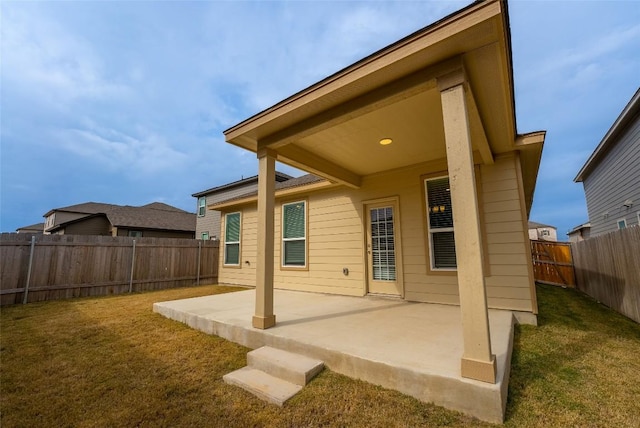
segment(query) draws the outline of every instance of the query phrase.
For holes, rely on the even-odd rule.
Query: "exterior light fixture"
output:
[[[392,143],[394,141],[390,138],[384,138],[379,141],[380,146],[381,145],[388,145]]]

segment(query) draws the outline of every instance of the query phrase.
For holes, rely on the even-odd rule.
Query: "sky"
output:
[[[157,200],[195,213],[197,201],[190,194],[257,174],[256,155],[225,143],[223,131],[294,93],[466,5],[469,1],[110,1],[5,1],[0,2],[0,231],[7,232],[41,221],[48,210],[89,201],[140,206]],[[582,185],[572,180],[640,85],[640,4],[636,1],[515,1],[509,2],[518,133],[546,130],[547,134],[530,220],[557,226],[560,240],[573,227],[588,220]],[[278,164],[278,170],[300,176],[301,172]]]

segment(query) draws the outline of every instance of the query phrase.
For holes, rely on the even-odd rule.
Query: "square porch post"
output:
[[[266,329],[275,325],[275,316],[273,312],[273,286],[274,264],[274,211],[275,189],[275,151],[268,149],[259,150],[257,155],[259,162],[258,190],[257,227],[257,250],[255,314],[252,319],[253,328]]]
[[[464,89],[465,77],[463,69],[437,79],[441,97],[447,158],[453,214],[458,280],[464,349],[461,361],[461,376],[491,383],[496,383],[496,366],[495,357],[491,352],[491,346],[485,280],[484,276],[479,214],[469,122]]]

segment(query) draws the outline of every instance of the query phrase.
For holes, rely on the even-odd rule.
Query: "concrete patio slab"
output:
[[[460,363],[463,350],[460,308],[456,306],[406,302],[402,300],[376,297],[353,297],[280,290],[274,291],[274,308],[277,324],[268,330],[254,329],[251,324],[255,302],[255,290],[236,292],[154,304],[154,311],[209,334],[213,334],[253,349],[267,345],[324,361],[326,367],[339,373],[403,392],[418,399],[462,412],[490,422],[500,423],[504,420],[513,337],[514,316],[511,311],[489,310],[492,350],[496,356],[497,370],[497,384],[491,384],[460,377]]]

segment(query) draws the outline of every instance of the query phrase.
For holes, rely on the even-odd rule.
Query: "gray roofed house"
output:
[[[613,124],[579,172],[574,181],[583,183],[590,225],[590,236],[595,236],[631,226],[640,225],[640,165],[640,89],[638,89]]]
[[[58,234],[102,235],[145,237],[193,238],[195,231],[195,214],[180,209],[160,202],[156,202],[141,206],[126,206],[89,202],[51,210],[46,215],[48,225],[44,233]]]

